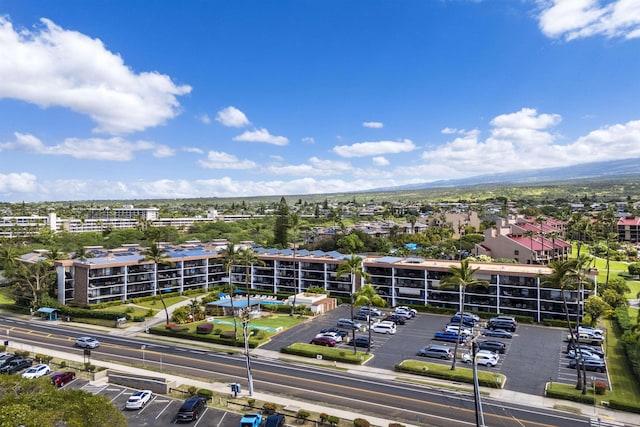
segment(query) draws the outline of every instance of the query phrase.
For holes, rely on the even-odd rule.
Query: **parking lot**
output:
[[[497,371],[507,376],[505,388],[510,390],[536,394],[543,393],[546,383],[550,381],[574,384],[576,375],[575,370],[568,367],[569,359],[566,354],[566,329],[520,324],[511,339],[479,336],[478,340],[490,339],[505,342],[506,350],[495,367],[478,367],[482,370]],[[366,364],[376,368],[389,369],[406,359],[418,359],[436,363],[450,364],[451,361],[429,358],[421,358],[416,355],[419,349],[432,344],[448,346],[453,350],[455,344],[433,340],[434,334],[443,330],[451,316],[419,313],[416,317],[407,321],[405,325],[398,325],[396,335],[372,333],[373,340],[371,351],[375,356]],[[351,309],[349,305],[342,305],[329,313],[285,331],[263,346],[267,350],[278,351],[282,348],[296,342],[308,342],[324,328],[335,327],[338,318],[351,318]],[[608,384],[607,374],[587,371],[588,385],[591,386],[592,378],[603,381]],[[459,353],[470,350],[463,344],[459,344]],[[368,336],[368,331],[357,331],[355,336]],[[338,343],[336,347],[351,348],[348,343]],[[465,366],[459,359],[460,366]]]
[[[184,400],[171,397],[154,394],[148,404],[138,410],[125,410],[125,403],[132,393],[137,390],[117,385],[111,384],[92,385],[87,381],[79,378],[64,386],[69,388],[82,389],[91,393],[107,397],[115,407],[121,410],[126,417],[129,425],[136,426],[165,426],[176,425],[176,415]],[[197,420],[188,424],[194,426],[207,426],[214,425],[222,427],[238,427],[241,414],[230,412],[209,406]]]

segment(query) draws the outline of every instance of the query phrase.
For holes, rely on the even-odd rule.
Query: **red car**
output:
[[[61,387],[70,382],[74,380],[77,375],[73,372],[67,371],[69,372],[57,372],[50,375],[51,380],[53,385],[57,387]]]
[[[313,338],[310,342],[312,344],[333,347],[336,345],[336,340],[333,339],[327,336],[318,336]]]

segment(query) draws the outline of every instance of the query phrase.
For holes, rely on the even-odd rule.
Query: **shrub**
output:
[[[255,399],[251,398],[247,400],[247,402],[248,406],[253,407],[254,407],[255,401]]]
[[[167,323],[165,326],[166,329],[169,330],[176,330],[174,329],[178,326],[174,323]]]
[[[60,362],[59,365],[61,368],[65,368],[67,365],[66,360],[65,362],[64,360]]]
[[[277,407],[277,406],[275,403],[271,402],[265,402],[262,407],[263,412],[267,414],[271,414],[274,413]]]
[[[206,389],[198,389],[197,391],[197,395],[201,397],[203,397],[209,400],[213,397],[213,391]]]
[[[196,333],[201,334],[210,334],[213,330],[214,325],[211,323],[204,323],[199,325],[198,325],[196,329]]]
[[[359,418],[357,418],[353,420],[353,423],[354,427],[370,427],[371,425],[369,421],[365,419]]]
[[[391,423],[387,426],[390,427],[406,427],[402,424],[398,423]]]
[[[329,415],[325,413],[320,413],[319,416],[319,420],[322,422],[327,422]]]
[[[195,396],[197,394],[198,390],[199,389],[195,386],[189,386],[187,389],[188,394],[191,396]]]
[[[327,420],[328,421],[330,425],[335,426],[339,424],[340,420],[340,418],[336,416],[330,415]]]
[[[609,400],[609,407],[612,409],[620,410],[635,413],[640,413],[640,406],[637,402],[633,402],[620,400]]]
[[[30,354],[30,352],[28,351],[20,350],[16,350],[14,353],[15,355],[24,357],[28,357]]]
[[[89,372],[92,372],[96,370],[96,366],[93,365],[87,362],[84,366],[85,366],[85,370]]]
[[[595,393],[598,395],[604,395],[606,391],[607,387],[606,383],[605,383],[601,381],[595,381],[593,387],[594,385]]]
[[[302,409],[299,409],[297,413],[297,417],[302,419],[305,420],[311,415],[310,412]]]

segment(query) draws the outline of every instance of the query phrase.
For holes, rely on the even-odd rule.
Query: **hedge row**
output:
[[[359,365],[363,362],[359,359],[354,359],[351,351],[342,351],[340,352],[336,352],[336,354],[328,354],[324,352],[322,354],[322,359],[326,360]],[[315,358],[318,354],[318,350],[300,348],[284,347],[279,350],[283,353],[295,355],[305,357],[311,358]]]
[[[586,404],[593,405],[595,401],[594,395],[585,395],[578,393],[572,392],[568,392],[564,390],[560,389],[555,389],[548,387],[545,392],[546,397],[555,398],[566,400],[573,401]]]
[[[157,335],[179,338],[216,344],[239,347],[244,347],[244,342],[240,333],[239,335],[239,339],[235,340],[232,338],[224,338],[217,335],[213,335],[193,334],[185,331],[173,329],[174,330],[166,329],[164,326],[160,327],[150,328],[149,332],[152,334]],[[254,349],[257,345],[256,342],[249,340],[249,347]]]
[[[421,369],[408,366],[403,366],[403,364],[393,366],[396,371],[446,380],[472,384],[473,383],[472,370],[467,368],[458,368],[454,371],[449,369],[440,371],[435,369],[430,369],[426,370],[423,368]],[[504,375],[499,377],[503,380],[499,383],[493,378],[489,379],[482,376],[482,371],[478,371],[478,382],[480,386],[492,388],[500,388],[504,386],[505,380]]]
[[[631,402],[611,399],[609,402],[609,407],[613,409],[625,411],[627,412],[638,413],[640,414],[640,403],[636,402]]]

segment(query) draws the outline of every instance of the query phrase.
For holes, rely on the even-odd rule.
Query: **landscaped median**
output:
[[[446,380],[473,384],[473,372],[471,368],[457,366],[455,370],[452,370],[450,365],[413,360],[405,360],[393,368],[397,371]],[[482,370],[477,370],[479,386],[494,388],[503,388],[506,382],[506,376],[499,373],[489,372]]]
[[[306,357],[352,364],[363,364],[373,357],[372,355],[362,351],[358,351],[354,353],[353,349],[327,347],[303,343],[296,343],[287,347],[283,347],[280,351],[283,353]]]

